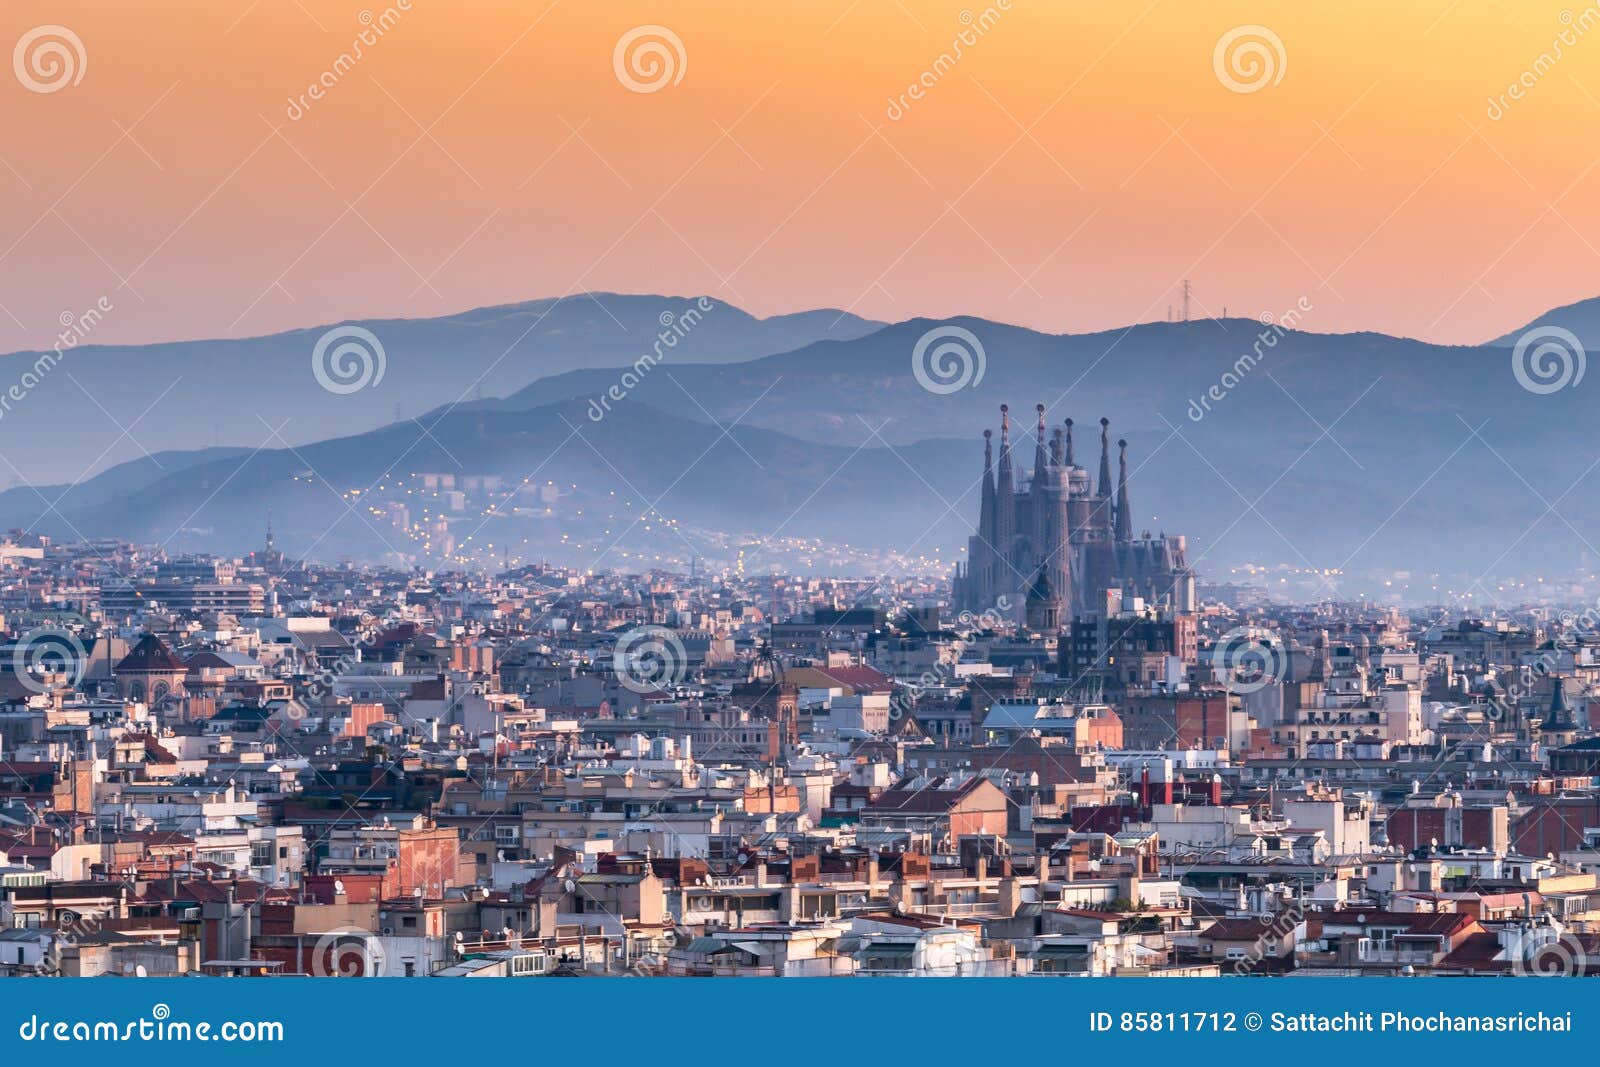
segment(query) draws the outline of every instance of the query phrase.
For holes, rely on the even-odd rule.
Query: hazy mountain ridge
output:
[[[1111,440],[1129,439],[1136,526],[1186,533],[1201,572],[1220,579],[1245,561],[1361,572],[1366,583],[1454,571],[1460,583],[1540,567],[1563,572],[1585,561],[1587,530],[1600,526],[1600,498],[1586,490],[1596,459],[1578,431],[1592,408],[1588,382],[1542,395],[1521,386],[1505,348],[1436,345],[1370,333],[1331,335],[1276,331],[1250,319],[1148,324],[1091,335],[1052,335],[972,318],[900,322],[848,340],[815,341],[795,350],[722,366],[671,356],[632,378],[626,399],[598,420],[590,401],[623,379],[620,368],[577,370],[546,377],[504,398],[438,409],[416,421],[248,457],[203,452],[160,459],[167,470],[113,472],[69,494],[60,509],[86,534],[116,534],[159,541],[186,527],[173,545],[237,552],[258,544],[269,505],[287,551],[373,556],[397,547],[377,516],[352,517],[335,493],[294,478],[312,469],[344,491],[378,483],[399,456],[399,471],[529,476],[565,486],[546,518],[525,507],[516,520],[489,515],[485,534],[578,564],[621,533],[614,523],[585,528],[615,492],[643,506],[662,494],[660,513],[696,530],[694,552],[734,556],[739,538],[782,532],[954,559],[976,517],[982,429],[998,427],[998,404],[1011,404],[1019,475],[1032,467],[1033,403],[1047,402],[1049,427],[1076,418],[1076,462],[1093,470],[1099,460],[1099,416],[1111,417]],[[924,334],[953,325],[971,331],[985,349],[982,382],[941,395],[921,386],[911,356]],[[688,552],[671,527],[631,531],[627,551]],[[0,515],[9,526],[32,521],[42,507],[35,493],[0,494]],[[719,423],[742,419],[725,440],[700,408]],[[626,564],[613,552],[601,565]]]
[[[1512,347],[1526,334],[1537,327],[1554,326],[1567,330],[1577,336],[1587,352],[1600,351],[1600,297],[1586,299],[1548,311],[1522,326],[1493,340],[1489,344],[1498,347]]]
[[[902,459],[887,451],[820,446],[756,428],[734,428],[726,439],[721,428],[637,404],[622,404],[599,426],[588,420],[586,406],[577,402],[520,412],[451,412],[424,433],[415,421],[294,449],[212,450],[162,456],[167,472],[107,497],[103,485],[118,478],[122,468],[66,492],[55,511],[46,513],[38,491],[26,487],[0,493],[0,525],[23,525],[59,536],[125,536],[181,548],[241,552],[261,545],[269,509],[280,544],[292,554],[321,548],[320,556],[359,555],[372,559],[390,551],[419,551],[379,516],[361,513],[359,500],[339,495],[372,488],[420,472],[450,472],[462,468],[505,478],[505,486],[488,495],[494,515],[461,514],[465,530],[525,525],[588,529],[573,513],[587,507],[598,521],[597,544],[609,526],[615,537],[647,504],[705,531],[733,531],[758,538],[776,533],[850,540],[859,525],[852,501],[869,496],[896,503],[902,519],[885,533],[908,542],[925,532],[922,484],[907,483]],[[562,489],[561,513],[547,522],[512,515],[527,503],[509,494],[533,470]],[[961,446],[954,442],[930,442],[916,451],[925,478],[951,469]],[[623,521],[610,523],[595,507],[610,507]],[[560,538],[542,536],[529,542],[547,549]]]
[[[357,320],[252,338],[190,341],[136,346],[78,345],[7,410],[0,425],[0,445],[16,468],[11,478],[37,484],[70,481],[150,450],[193,449],[214,443],[250,448],[272,441],[274,427],[293,445],[378,427],[458,398],[507,394],[541,377],[580,367],[630,365],[651,349],[665,315],[680,315],[703,298],[599,293],[474,309],[437,318]],[[725,302],[709,300],[707,309],[674,349],[677,358],[716,364],[790,350],[825,336],[857,337],[882,325],[840,312],[805,312],[759,319]],[[352,324],[373,332],[383,349],[382,372],[370,385],[341,394],[323,388],[313,370],[313,349],[328,330]],[[40,354],[27,352],[0,356],[0,390],[23,378]]]

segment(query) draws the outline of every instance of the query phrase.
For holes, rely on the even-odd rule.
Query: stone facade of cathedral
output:
[[[1101,418],[1098,481],[1076,462],[1072,419],[1048,434],[1042,405],[1038,405],[1032,477],[1020,477],[1013,462],[1009,408],[1002,404],[998,463],[993,455],[992,432],[985,429],[982,494],[978,529],[968,542],[967,562],[959,567],[954,581],[953,605],[957,611],[1022,611],[1019,620],[1039,632],[1059,631],[1075,616],[1104,611],[1120,597],[1141,597],[1148,605],[1178,611],[1194,610],[1194,575],[1188,564],[1185,537],[1133,533],[1126,441],[1119,441],[1118,478],[1113,487],[1108,419]]]

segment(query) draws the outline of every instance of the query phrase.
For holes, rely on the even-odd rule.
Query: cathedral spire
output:
[[[1131,506],[1129,497],[1127,457],[1127,443],[1125,439],[1118,440],[1119,454],[1118,496],[1115,517],[1115,536],[1118,541],[1130,541],[1132,536],[1131,521]]]
[[[992,431],[986,428],[983,432],[984,442],[984,453],[979,534],[981,539],[988,540],[994,536],[996,487],[992,461]]]
[[[1016,505],[1013,487],[1013,471],[1010,442],[1009,406],[1001,404],[1001,440],[996,489],[995,518],[992,547],[996,558],[995,581],[994,587],[996,595],[1018,589],[1013,573],[1012,557],[1016,532]]]
[[[1101,454],[1097,495],[1104,498],[1109,498],[1112,494],[1112,485],[1110,472],[1109,443],[1109,419],[1103,416],[1100,421],[1101,429]]]
[[[1037,421],[1036,430],[1036,443],[1033,474],[1034,482],[1042,488],[1045,474],[1048,467],[1045,424],[1045,404],[1036,404]]]
[[[1070,468],[1075,466],[1075,457],[1073,435],[1074,420],[1070,417],[1065,420],[1064,424],[1066,432],[1066,442],[1065,465]]]
[[[1009,407],[1005,404],[1001,404],[1001,411],[1002,419],[999,464],[999,478],[1009,485],[1012,478],[1012,466],[1010,440]]]

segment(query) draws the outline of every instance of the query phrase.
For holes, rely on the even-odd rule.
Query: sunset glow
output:
[[[1481,342],[1554,305],[1593,295],[1600,269],[1600,174],[1576,143],[1600,116],[1600,11],[1560,3],[1429,0],[1421,4],[1027,3],[982,8],[921,0],[829,0],[816,4],[637,3],[491,2],[374,7],[327,0],[192,2],[154,24],[138,4],[24,2],[0,14],[0,37],[11,43],[39,24],[68,26],[83,43],[81,82],[41,96],[8,77],[0,88],[0,349],[44,347],[62,314],[109,296],[118,309],[98,339],[113,343],[259,334],[353,317],[413,317],[582,290],[707,293],[765,315],[830,305],[879,319],[971,313],[1061,333],[1163,318],[1187,277],[1200,313],[1258,316],[1311,299],[1307,330],[1376,330],[1446,342]],[[1269,25],[1283,49],[1273,81],[1255,91],[1231,91],[1213,67],[1217,42],[1238,26]],[[681,42],[681,67],[659,91],[631,92],[613,69],[616,45],[633,28],[658,24]],[[364,9],[384,28],[353,63],[338,62],[365,29]],[[940,63],[964,31],[971,39],[954,63]]]

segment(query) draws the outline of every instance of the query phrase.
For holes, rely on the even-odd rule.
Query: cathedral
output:
[[[1043,405],[1038,405],[1032,477],[1019,479],[1013,465],[1009,408],[1002,404],[998,463],[993,462],[991,430],[985,430],[981,507],[977,532],[969,538],[966,564],[958,566],[953,587],[953,604],[957,611],[1015,611],[1021,606],[1027,627],[1040,632],[1060,631],[1073,617],[1114,610],[1117,596],[1142,598],[1147,605],[1178,611],[1194,610],[1194,575],[1187,563],[1184,537],[1133,533],[1126,441],[1118,441],[1118,477],[1113,489],[1108,418],[1100,419],[1100,457],[1097,483],[1076,463],[1072,418],[1047,436]]]

